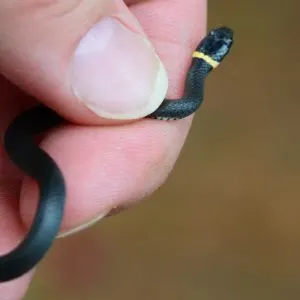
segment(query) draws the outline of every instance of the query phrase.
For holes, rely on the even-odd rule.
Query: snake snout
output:
[[[232,45],[233,41],[233,32],[230,28],[226,27],[220,27],[209,32],[209,33],[205,39],[201,42],[197,48],[197,51],[204,53],[204,54],[209,56],[213,59],[218,62],[221,62],[226,55],[229,51]]]
[[[229,47],[232,43],[233,39],[233,30],[227,27],[221,27],[215,30],[212,30],[210,34],[215,40],[216,41],[220,41],[226,43]]]

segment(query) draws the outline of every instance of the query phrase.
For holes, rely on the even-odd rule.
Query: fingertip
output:
[[[131,30],[123,24],[120,20],[113,18],[104,18],[92,28],[81,41],[76,51],[72,61],[71,76],[71,85],[75,94],[83,104],[96,114],[106,119],[121,120],[132,120],[142,118],[151,113],[158,108],[166,95],[168,84],[167,75],[165,69],[151,44],[144,35]]]

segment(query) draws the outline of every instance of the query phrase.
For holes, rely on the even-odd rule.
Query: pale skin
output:
[[[68,72],[66,66],[70,56],[78,40],[95,23],[111,13],[134,31],[147,36],[154,47],[167,72],[169,83],[166,98],[182,97],[186,73],[190,63],[192,51],[206,33],[206,0],[129,0],[124,3],[118,0],[97,1],[85,0],[68,1],[44,0],[26,0],[22,1],[0,0],[0,73],[5,76],[0,77],[1,105],[0,129],[2,138],[9,123],[26,107],[35,104],[35,100],[24,93],[21,89],[62,114],[65,118],[76,124],[60,128],[44,135],[41,146],[57,161],[66,179],[68,195],[65,215],[61,231],[63,233],[85,228],[86,224],[116,209],[129,206],[138,201],[142,200],[163,184],[173,167],[183,146],[192,122],[192,117],[171,123],[144,119],[136,120],[109,120],[101,117],[88,109],[69,92],[67,85],[62,77]],[[39,191],[34,181],[24,177],[7,159],[1,146],[0,175],[0,253],[5,253],[11,250],[24,235],[34,213]],[[34,273],[34,271],[10,283],[0,284],[0,296],[6,300],[17,300],[23,298]]]

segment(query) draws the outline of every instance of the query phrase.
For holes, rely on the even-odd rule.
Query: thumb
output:
[[[95,123],[101,123],[104,119],[127,120],[141,118],[156,110],[166,95],[168,83],[166,72],[161,62],[137,21],[122,0],[101,0],[97,1],[81,0],[68,1],[44,0],[25,0],[21,1],[1,0],[0,5],[0,72],[12,82],[71,121],[88,124]]]

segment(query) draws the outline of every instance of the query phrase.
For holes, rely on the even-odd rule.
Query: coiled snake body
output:
[[[28,175],[35,179],[39,183],[40,197],[36,213],[31,227],[25,238],[12,252],[0,257],[0,282],[10,281],[23,275],[37,265],[47,252],[58,234],[63,216],[66,194],[65,182],[62,173],[54,160],[34,143],[32,137],[60,124],[64,120],[52,110],[44,106],[40,105],[25,112],[16,118],[6,131],[4,145],[10,159]],[[195,112],[203,101],[204,79],[223,59],[229,52],[233,42],[233,31],[225,26],[211,31],[200,43],[193,54],[192,63],[187,75],[184,95],[181,99],[173,100],[165,99],[159,108],[147,117],[162,120],[176,120],[184,118]]]

